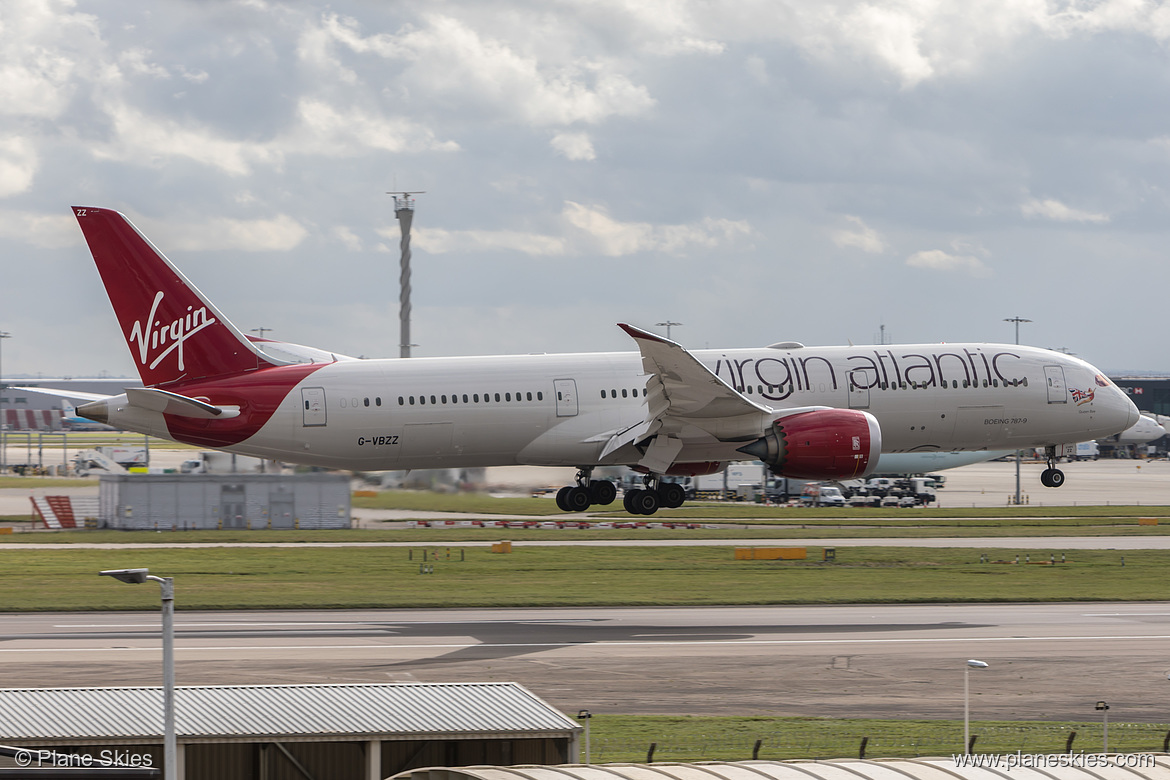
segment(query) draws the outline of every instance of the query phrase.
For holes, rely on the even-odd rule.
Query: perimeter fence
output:
[[[591,741],[591,761],[598,763],[661,761],[684,762],[711,760],[765,760],[945,756],[962,752],[963,732],[962,722],[921,722],[869,724],[827,721],[825,728],[797,728],[736,735],[720,734],[675,736],[668,733],[644,738],[612,738],[594,735]],[[1003,754],[1020,752],[1032,754],[1073,752],[1100,753],[1103,748],[1102,723],[1051,723],[1002,726],[973,723],[971,729],[974,753]],[[1170,724],[1109,723],[1108,746],[1110,753],[1170,752]]]

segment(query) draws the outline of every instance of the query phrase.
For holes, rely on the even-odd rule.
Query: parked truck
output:
[[[675,482],[683,486],[688,500],[699,498],[754,501],[763,488],[765,500],[772,502],[784,502],[798,495],[805,481],[773,476],[759,461],[730,462],[723,471],[691,477],[665,476],[664,481]],[[626,489],[642,488],[644,475],[630,471],[619,480],[619,487]]]
[[[186,474],[232,473],[280,473],[279,466],[273,461],[233,453],[216,451],[203,451],[182,462],[180,472]]]
[[[92,476],[104,474],[122,474],[131,469],[141,469],[147,466],[148,458],[147,447],[128,447],[103,445],[78,452],[73,458],[73,469],[77,476]]]

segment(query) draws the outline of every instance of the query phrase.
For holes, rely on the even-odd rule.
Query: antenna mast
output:
[[[400,358],[411,358],[411,348],[416,345],[411,342],[410,325],[411,309],[411,266],[410,233],[413,216],[415,199],[410,196],[417,194],[425,194],[425,191],[396,191],[385,193],[394,196],[395,214],[400,223],[401,238],[400,247],[401,251],[400,270]]]

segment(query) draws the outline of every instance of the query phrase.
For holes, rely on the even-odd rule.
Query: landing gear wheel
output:
[[[676,508],[681,506],[685,501],[686,495],[685,490],[680,484],[665,482],[659,485],[658,492],[661,506],[665,508]]]
[[[607,480],[597,480],[591,482],[589,486],[589,491],[591,503],[597,505],[609,505],[616,499],[616,488],[614,484]]]
[[[1053,488],[1059,488],[1065,483],[1065,475],[1061,470],[1054,468],[1047,468],[1042,473],[1040,478],[1043,486]]]
[[[570,512],[580,512],[588,509],[591,503],[589,490],[581,486],[575,486],[569,488],[565,496],[564,502]]]
[[[572,511],[566,502],[567,494],[573,488],[570,486],[564,486],[558,490],[555,499],[557,507],[562,511],[567,512]]]
[[[625,491],[623,498],[623,506],[626,511],[631,514],[638,514],[632,503],[636,494],[642,492],[641,489],[630,489]]]
[[[626,508],[634,514],[647,515],[652,515],[657,511],[660,505],[660,501],[657,491],[646,489],[632,491]]]

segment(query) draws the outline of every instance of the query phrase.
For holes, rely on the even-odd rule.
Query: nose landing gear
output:
[[[1065,476],[1063,472],[1055,467],[1056,459],[1056,446],[1048,446],[1045,450],[1047,463],[1047,467],[1041,474],[1040,480],[1043,486],[1053,488],[1059,488],[1065,483]]]

